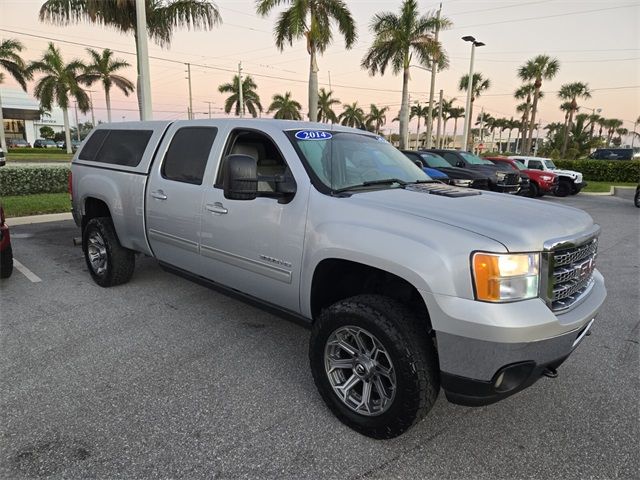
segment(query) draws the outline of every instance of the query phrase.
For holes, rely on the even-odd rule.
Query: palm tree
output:
[[[399,15],[389,12],[378,13],[373,18],[370,29],[375,35],[373,42],[362,61],[362,67],[367,69],[373,75],[379,73],[383,75],[390,64],[394,74],[403,73],[402,99],[399,117],[400,125],[400,148],[405,150],[408,146],[409,103],[408,94],[408,85],[410,74],[410,64],[412,59],[425,66],[429,65],[431,59],[444,59],[445,56],[440,44],[434,40],[431,33],[439,22],[433,14],[419,15],[418,8],[416,0],[403,0]]]
[[[104,89],[107,109],[108,122],[111,123],[111,106],[110,93],[111,87],[115,85],[118,88],[127,96],[134,91],[134,85],[131,81],[124,77],[115,73],[119,70],[131,66],[125,60],[113,58],[113,52],[109,49],[104,49],[101,53],[90,48],[86,50],[90,55],[92,63],[86,66],[85,72],[79,76],[77,80],[81,83],[91,86],[95,81],[101,81]]]
[[[565,129],[563,144],[561,153],[564,158],[566,152],[568,143],[569,131],[572,127],[573,115],[578,109],[577,100],[578,98],[585,99],[591,98],[591,93],[589,89],[588,84],[580,82],[573,82],[573,83],[562,85],[558,94],[559,98],[569,101],[570,105],[567,129]]]
[[[457,125],[458,119],[464,117],[465,115],[464,108],[462,107],[454,107],[449,110],[449,118],[454,120],[454,124],[453,141],[455,147],[455,143],[457,132]]]
[[[513,128],[514,129],[516,129],[520,127],[520,122],[511,117],[510,119],[505,121],[504,128],[508,130],[509,131],[507,141],[506,147],[505,151],[512,151],[508,149],[511,147],[510,146],[510,142]]]
[[[445,138],[448,142],[448,137],[445,135],[447,122],[450,118],[449,114],[453,106],[453,102],[456,101],[456,98],[452,98],[451,100],[447,100],[443,99],[442,103],[443,123],[442,135],[441,148],[444,148],[445,142]],[[428,121],[428,105],[427,107],[427,112],[426,117]]]
[[[365,115],[363,109],[359,107],[355,101],[352,105],[343,104],[344,110],[338,117],[342,125],[358,128],[364,127]]]
[[[476,121],[476,125],[481,127],[480,131],[481,141],[484,141],[484,132],[487,130],[491,130],[491,126],[495,120],[489,113],[483,113],[478,115]]]
[[[468,131],[470,131],[472,126],[473,110],[474,101],[485,91],[490,88],[491,83],[489,79],[484,79],[482,73],[473,73],[472,85],[470,110],[465,120],[467,124]],[[459,91],[466,92],[468,88],[469,74],[462,76],[459,82]],[[469,147],[466,145],[461,148],[465,150]],[[470,135],[469,138],[473,138]]]
[[[615,132],[618,136],[618,137],[614,143],[614,144],[617,143],[618,147],[622,142],[622,137],[626,135],[628,135],[629,131],[627,128],[619,127],[621,128],[616,128]]]
[[[21,86],[24,91],[27,89],[26,82],[31,76],[26,71],[26,66],[19,53],[25,48],[20,41],[13,39],[7,39],[0,42],[0,85],[4,79],[3,70],[13,77],[17,83]],[[0,94],[0,147],[6,152],[7,148],[4,129],[4,122],[2,112],[2,99]]]
[[[333,105],[338,105],[341,103],[340,100],[332,97],[334,91],[326,91],[325,88],[321,88],[319,92],[318,99],[318,120],[321,122],[326,122],[337,123],[338,120],[336,115],[332,108]]]
[[[136,22],[136,0],[46,0],[40,9],[39,17],[41,21],[59,25],[65,25],[84,22],[94,23],[105,26],[114,27],[124,33],[133,32],[137,51],[138,37]],[[151,39],[162,47],[169,46],[173,35],[174,28],[184,26],[190,29],[199,29],[210,30],[221,22],[221,17],[217,6],[208,0],[145,0],[147,31]],[[140,80],[140,64],[137,62],[138,76],[138,84]]]
[[[411,106],[410,111],[410,119],[417,117],[416,143],[416,150],[418,147],[419,141],[420,123],[420,119],[425,118],[428,114],[428,110],[429,112],[428,106],[423,106],[418,103],[414,104],[416,105]]]
[[[267,113],[275,112],[274,118],[278,119],[297,120],[301,120],[302,118],[300,112],[302,107],[300,103],[291,98],[291,92],[287,92],[283,95],[277,94],[273,95],[271,104],[268,109]]]
[[[525,103],[519,105],[517,111],[522,114],[522,120],[521,118],[522,126],[521,133],[522,139],[520,143],[521,147],[525,145],[527,138],[528,122],[532,104],[532,96],[535,91],[535,85],[531,83],[523,85],[516,90],[514,94],[514,97],[519,100],[525,100]],[[538,98],[540,99],[544,96],[541,91]]]
[[[370,111],[367,115],[365,119],[365,126],[368,130],[372,130],[379,135],[381,127],[386,123],[386,113],[389,109],[388,105],[379,109],[375,104],[370,104]]]
[[[242,105],[240,105],[239,94],[239,76],[235,75],[232,82],[220,85],[217,90],[221,93],[232,93],[226,100],[224,108],[227,115],[233,108],[235,116],[241,116],[241,107],[243,114],[247,109],[251,114],[253,118],[257,117],[258,113],[263,111],[259,96],[256,91],[257,85],[249,74],[242,79]]]
[[[540,92],[543,80],[550,80],[555,77],[559,70],[559,61],[546,55],[539,55],[528,61],[518,69],[518,75],[523,81],[528,82],[533,81],[534,89],[533,101],[531,109],[531,117],[527,127],[529,128],[527,141],[524,147],[524,152],[529,152],[531,148],[533,132],[536,118],[538,101],[540,98]]]
[[[257,0],[256,11],[261,16],[266,16],[276,7],[283,3],[288,3],[289,8],[280,13],[274,31],[277,48],[282,51],[286,44],[292,45],[293,41],[305,37],[307,50],[310,56],[308,95],[309,107],[309,121],[317,122],[318,111],[313,107],[318,104],[318,73],[317,54],[323,54],[334,38],[330,27],[333,20],[337,25],[340,33],[345,38],[345,47],[348,49],[352,47],[357,37],[354,20],[345,2],[341,0]]]
[[[606,145],[608,146],[611,144],[614,132],[623,125],[623,121],[618,119],[607,119],[605,125],[607,129],[608,134],[607,135],[607,140]]]
[[[55,101],[63,111],[66,146],[67,152],[72,154],[68,110],[70,106],[71,97],[76,100],[78,108],[83,112],[89,111],[90,105],[88,96],[78,83],[77,78],[87,67],[79,60],[74,60],[66,65],[60,51],[50,42],[41,59],[30,63],[27,69],[29,75],[39,73],[43,75],[36,83],[34,90],[35,97],[39,99],[43,110],[50,111]]]

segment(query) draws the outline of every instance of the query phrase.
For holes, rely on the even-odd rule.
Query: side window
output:
[[[132,167],[137,166],[141,161],[150,138],[153,132],[152,130],[110,130],[103,142],[101,147],[95,156],[95,162]],[[88,141],[87,146],[90,146]]]
[[[214,127],[183,127],[177,131],[173,137],[165,155],[161,171],[162,176],[168,180],[201,185],[208,158],[218,129]]]
[[[105,139],[109,133],[109,130],[96,130],[90,137],[85,144],[79,154],[78,158],[82,160],[94,161],[97,154],[103,144]],[[36,142],[40,142],[37,139]]]
[[[542,162],[537,160],[530,160],[528,165],[530,169],[544,170],[543,169]]]
[[[443,156],[448,163],[452,166],[456,167],[459,161],[460,161],[456,155],[451,153],[445,152],[441,152],[443,153],[439,153],[439,155]]]
[[[230,140],[225,150],[224,157],[233,154],[241,154],[253,157],[257,163],[257,171],[258,177],[263,177],[284,176],[288,171],[287,165],[281,153],[272,140],[264,134],[254,131],[234,131],[230,136]],[[259,178],[258,185],[258,192],[264,194],[275,193],[278,187],[277,183],[266,178],[262,179]],[[218,177],[216,181],[216,187],[222,187],[222,175],[224,164],[219,170]]]

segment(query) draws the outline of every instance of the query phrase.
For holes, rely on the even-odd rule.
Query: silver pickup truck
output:
[[[137,253],[155,257],[164,269],[256,302],[308,323],[311,328],[309,356],[313,378],[324,401],[342,422],[373,438],[391,438],[409,429],[431,409],[441,388],[451,402],[470,406],[490,404],[524,389],[543,376],[557,376],[556,369],[588,334],[606,295],[603,277],[594,267],[600,228],[581,210],[491,192],[463,189],[435,182],[383,138],[367,132],[333,125],[273,120],[224,119],[218,120],[136,122],[99,125],[73,159],[71,181],[74,219],[81,228],[83,249],[88,269],[95,282],[106,288],[130,281]]]

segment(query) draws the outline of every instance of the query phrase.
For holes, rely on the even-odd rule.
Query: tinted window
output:
[[[459,161],[461,161],[455,154],[447,152],[442,152],[438,154],[438,155],[442,156],[450,165],[451,166],[457,166]]]
[[[165,179],[200,185],[202,180],[209,155],[217,132],[217,128],[209,127],[185,127],[178,130],[172,139],[164,159],[162,170],[162,175]]]
[[[528,163],[529,168],[533,169],[537,169],[541,170],[543,169],[542,164],[542,162],[537,160],[530,160]]]
[[[94,160],[104,141],[109,132],[108,130],[96,130],[90,137],[87,141],[85,145],[82,149],[79,155],[79,159],[92,161]]]
[[[107,135],[102,144],[102,146],[93,160],[102,163],[132,167],[137,166],[140,162],[153,131],[149,130],[109,130]]]

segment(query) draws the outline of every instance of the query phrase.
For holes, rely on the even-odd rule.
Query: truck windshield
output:
[[[451,166],[445,159],[438,155],[430,153],[420,153],[421,158],[426,162],[427,166],[431,168],[450,168]]]
[[[289,138],[298,148],[303,160],[311,169],[319,181],[333,191],[346,190],[359,187],[374,188],[391,188],[411,183],[430,181],[432,179],[403,154],[381,137],[372,135],[346,132],[336,132],[308,130],[289,132]]]
[[[558,169],[557,168],[552,160],[544,160],[544,162],[547,168],[548,168],[552,170]]]
[[[526,167],[523,163],[518,160],[514,160],[513,162],[518,169],[521,170],[525,170],[526,168]]]
[[[481,158],[471,153],[467,152],[460,152],[460,155],[464,158],[467,163],[477,165],[494,165],[491,161]]]

